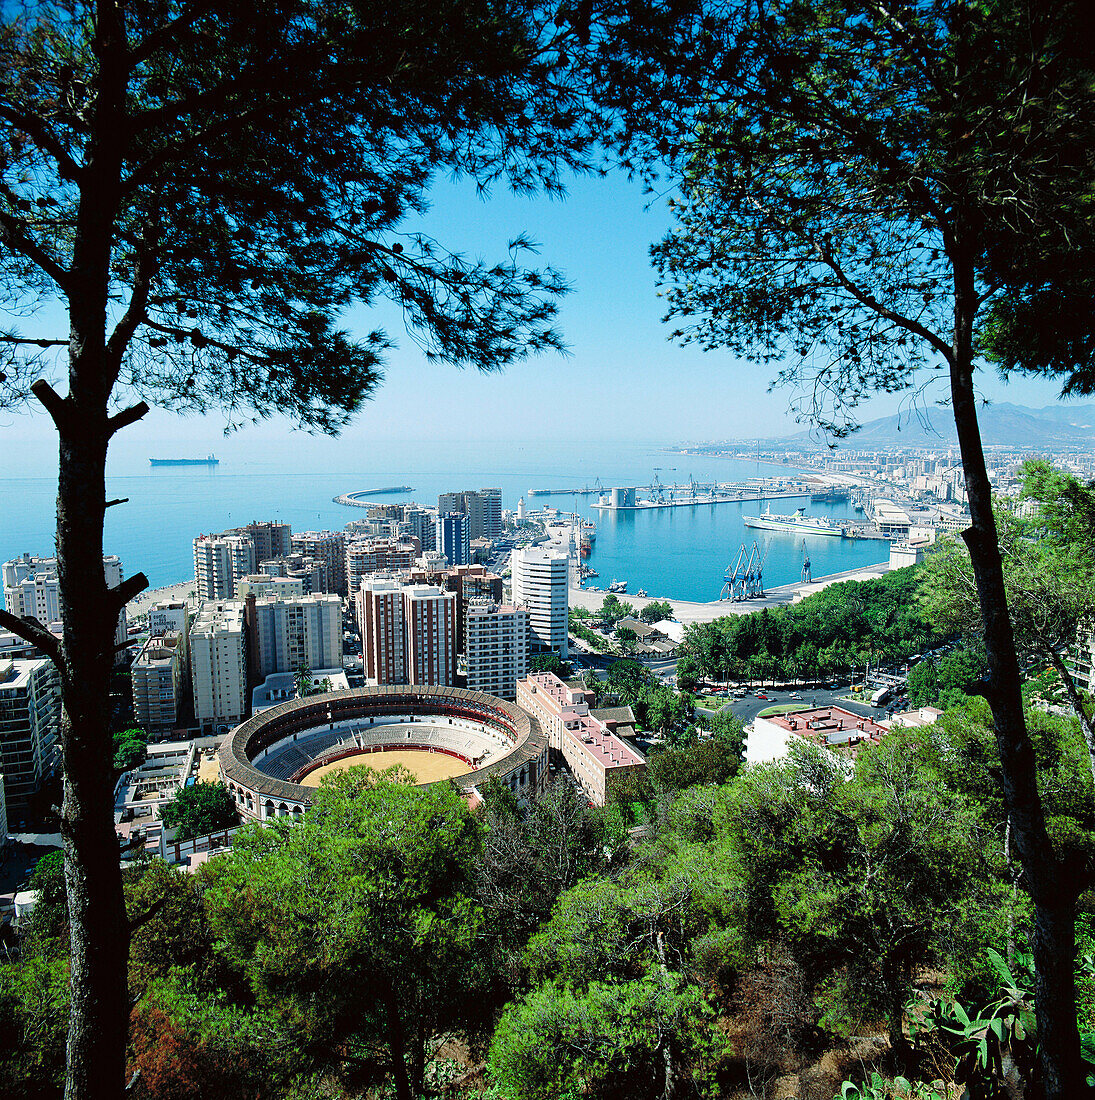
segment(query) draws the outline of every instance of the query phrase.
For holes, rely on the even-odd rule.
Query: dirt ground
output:
[[[467,774],[472,769],[458,758],[442,753],[432,753],[421,750],[392,750],[392,751],[356,754],[316,769],[300,780],[301,785],[317,787],[323,776],[365,764],[378,771],[397,765],[402,765],[412,772],[421,784]]]

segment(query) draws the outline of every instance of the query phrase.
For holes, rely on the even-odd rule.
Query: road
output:
[[[800,688],[796,689],[760,689],[769,697],[765,700],[758,699],[754,690],[741,698],[731,698],[719,710],[728,711],[747,725],[752,722],[759,712],[773,706],[793,704],[814,704],[818,707],[839,706],[854,713],[869,716],[877,720],[882,718],[885,712],[855,701],[849,694],[848,684],[835,689]],[[790,698],[792,690],[796,691],[800,698]]]

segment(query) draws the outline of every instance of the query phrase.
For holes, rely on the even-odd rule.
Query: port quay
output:
[[[786,488],[781,482],[770,486],[755,484],[723,484],[711,486],[659,486],[613,487],[602,494],[600,500],[590,506],[597,509],[611,511],[692,506],[699,504],[739,503],[743,501],[753,501],[800,497],[811,494],[809,486]],[[648,489],[653,495],[648,499],[641,499],[636,496],[638,489]],[[543,490],[529,490],[534,496]]]

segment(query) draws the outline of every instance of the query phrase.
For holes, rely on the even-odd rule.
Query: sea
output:
[[[435,507],[440,493],[500,485],[505,509],[514,509],[522,496],[527,509],[557,508],[596,521],[597,537],[587,562],[600,576],[588,583],[605,589],[614,580],[626,581],[630,595],[643,588],[650,596],[692,601],[716,600],[742,549],[758,542],[767,588],[799,581],[804,557],[803,537],[746,528],[741,517],[764,509],[757,502],[701,504],[670,508],[614,512],[594,510],[597,494],[578,495],[572,491],[597,486],[650,485],[656,474],[663,484],[791,476],[794,469],[738,458],[687,454],[661,443],[582,441],[491,444],[418,440],[380,445],[371,453],[348,447],[345,457],[321,462],[298,457],[290,435],[282,453],[248,456],[244,447],[216,466],[150,467],[146,457],[115,460],[109,466],[108,497],[128,500],[106,512],[105,550],[120,555],[127,575],[142,570],[154,588],[193,578],[192,539],[199,533],[216,532],[254,520],[288,522],[295,531],[337,529],[366,515],[363,509],[334,504],[333,498],[347,492],[406,485],[410,491],[375,498],[387,502],[411,501]],[[0,478],[0,562],[24,553],[53,554],[56,472],[41,475]],[[888,558],[888,542],[815,537],[805,539],[813,577],[875,564]],[[771,512],[788,513],[801,506],[812,515],[862,520],[847,503],[813,503],[806,497],[771,501]],[[529,496],[530,488],[557,490],[549,495]]]

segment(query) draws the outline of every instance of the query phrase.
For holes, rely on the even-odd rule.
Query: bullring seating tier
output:
[[[450,751],[481,764],[490,762],[510,745],[488,726],[472,727],[470,723],[461,722],[450,727],[418,722],[399,723],[385,722],[366,725],[355,723],[340,726],[332,731],[322,731],[273,746],[253,762],[260,771],[273,778],[286,780],[310,765],[317,767],[322,765],[328,757],[338,757],[348,749],[406,742],[407,748],[438,748]]]

